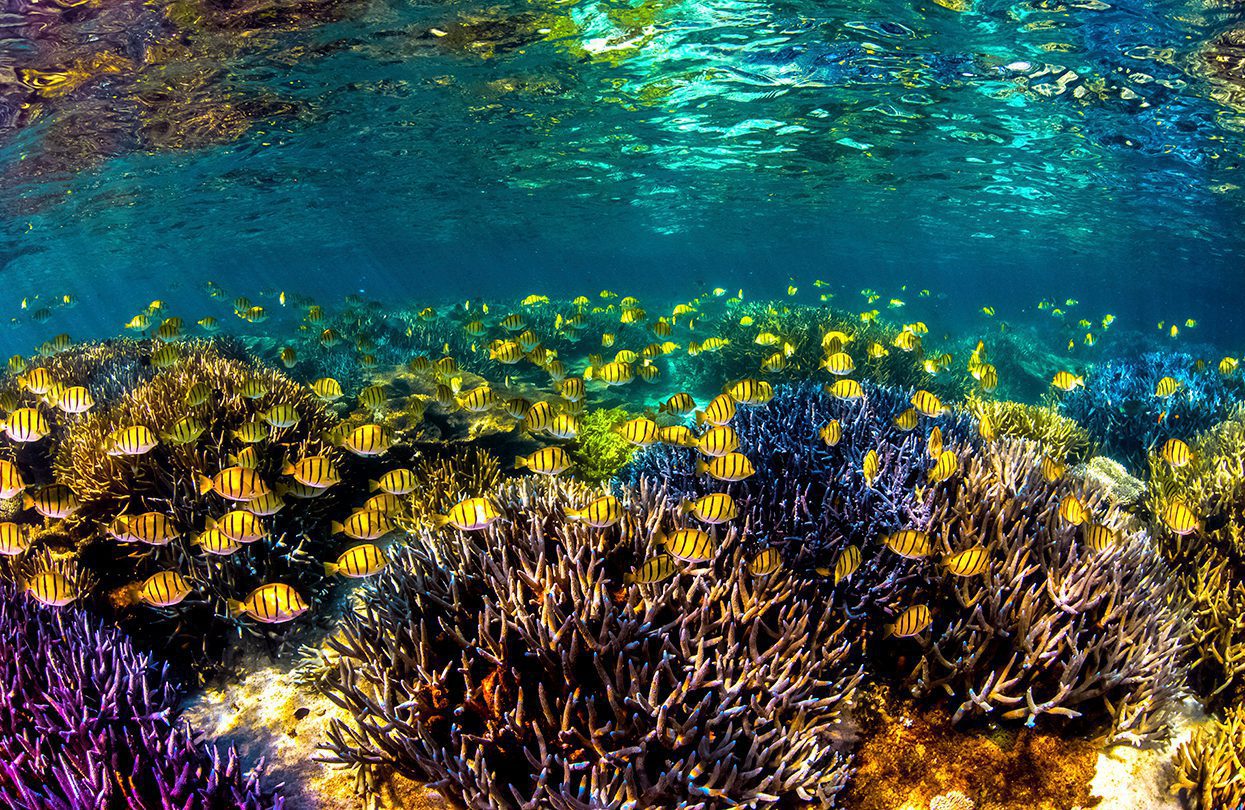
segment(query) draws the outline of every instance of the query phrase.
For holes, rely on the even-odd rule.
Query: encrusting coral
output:
[[[199,742],[194,731],[175,719],[181,696],[171,682],[167,668],[156,665],[150,657],[135,650],[128,638],[77,607],[47,609],[8,584],[0,585],[0,706],[0,799],[6,807],[22,810],[72,810],[89,807],[174,807],[201,810],[228,807],[240,810],[279,810],[285,803],[260,781],[260,769],[245,774],[232,748],[223,754]]]
[[[504,517],[481,531],[418,530],[382,573],[363,587],[360,608],[346,617],[342,634],[328,643],[339,657],[326,692],[355,717],[329,731],[329,761],[366,767],[381,766],[421,779],[470,806],[613,807],[727,807],[773,801],[830,805],[849,776],[848,757],[840,751],[840,722],[860,679],[843,621],[813,598],[811,582],[781,570],[764,577],[751,575],[737,530],[720,535],[714,559],[697,574],[677,573],[659,584],[626,584],[626,575],[654,553],[648,540],[660,523],[671,527],[667,506],[657,494],[638,492],[625,497],[625,511],[618,525],[600,530],[563,516],[599,494],[578,485],[527,479],[504,484],[492,495]]]
[[[1000,434],[1033,440],[1041,444],[1050,456],[1059,461],[1073,463],[1083,460],[1092,445],[1089,433],[1074,420],[1060,414],[1054,407],[1035,405],[1010,401],[993,401],[971,396],[965,403],[966,409],[976,418],[988,417]]]

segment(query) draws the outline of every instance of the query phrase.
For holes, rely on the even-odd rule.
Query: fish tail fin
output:
[[[881,637],[883,640],[889,637],[893,634],[895,625],[893,624],[885,624],[883,628],[883,633]]]
[[[593,379],[593,373],[594,375],[593,367],[589,365],[585,370],[583,374],[583,379],[586,381]]]
[[[326,576],[332,576],[336,574],[339,568],[337,564],[333,562],[325,562],[323,565],[324,571]]]
[[[630,572],[624,575],[624,584],[633,584],[636,580],[636,575]]]
[[[28,492],[22,492],[22,501],[24,509],[29,509],[34,507],[35,503],[33,498]]]
[[[438,514],[431,517],[430,520],[434,527],[439,529],[449,524],[450,520],[448,516]]]
[[[659,527],[651,537],[653,544],[657,547],[665,548],[667,541],[667,537],[663,531]]]
[[[380,488],[380,483],[376,480],[369,480],[368,482],[369,492],[377,492]]]
[[[514,469],[522,469],[527,467],[528,461],[525,457],[521,456],[516,456],[514,465]]]
[[[706,462],[702,459],[697,459],[695,466],[695,474],[700,475],[705,474],[708,470],[708,466]]]
[[[282,475],[293,475],[296,470],[295,466],[292,461],[287,459],[284,463],[282,469]]]
[[[201,496],[213,490],[213,484],[211,479],[203,474],[198,477],[198,492]]]
[[[689,500],[685,499],[680,502],[678,509],[680,514],[687,514],[694,510],[694,504]]]
[[[207,517],[205,523],[205,530],[210,531],[216,529],[218,526],[216,519],[212,517]]]
[[[330,526],[332,534],[338,534],[344,532],[344,527],[343,523],[336,521],[331,521]]]
[[[695,421],[698,426],[703,426],[707,420],[706,414],[702,411],[698,411],[695,415]]]
[[[227,613],[232,617],[236,617],[245,613],[245,606],[243,602],[229,598],[226,603]]]

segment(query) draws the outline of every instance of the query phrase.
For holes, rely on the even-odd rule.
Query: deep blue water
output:
[[[0,252],[6,281],[0,317],[23,319],[20,300],[72,293],[83,302],[58,332],[110,333],[154,297],[198,307],[200,284],[212,278],[236,293],[291,289],[325,300],[358,291],[393,302],[586,291],[607,287],[673,301],[713,286],[742,287],[753,297],[783,296],[791,278],[815,302],[813,278],[828,279],[846,297],[867,286],[888,297],[925,287],[943,295],[935,308],[954,322],[987,305],[1026,319],[1040,298],[1072,298],[1137,330],[1195,317],[1202,337],[1239,351],[1243,244],[1241,171],[1245,76],[1228,41],[1245,14],[1231,5],[1190,2],[975,2],[956,10],[925,0],[900,3],[649,2],[635,3],[163,2],[70,7],[13,5],[20,20],[0,46],[0,65],[15,77],[0,81]]]

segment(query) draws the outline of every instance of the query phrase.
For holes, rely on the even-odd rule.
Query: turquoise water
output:
[[[943,311],[973,312],[982,305],[1029,307],[1042,296],[1069,297],[1142,326],[1194,317],[1219,341],[1236,335],[1242,241],[1241,136],[1245,81],[1229,41],[1243,14],[1228,4],[1172,2],[976,2],[957,10],[923,0],[914,3],[604,2],[499,4],[358,2],[171,3],[16,7],[0,55],[12,75],[0,85],[3,241],[7,287],[2,314],[19,318],[22,297],[77,295],[76,332],[114,330],[150,298],[177,299],[209,278],[233,288],[295,288],[314,297],[364,291],[383,300],[556,292],[571,278],[578,293],[606,286],[669,297],[720,285],[771,296],[822,277],[851,292],[864,285],[897,294],[901,283],[945,292]]]

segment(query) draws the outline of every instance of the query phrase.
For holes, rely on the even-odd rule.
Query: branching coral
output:
[[[913,675],[918,694],[952,693],[960,700],[955,717],[996,716],[1033,723],[1045,714],[1066,717],[1109,715],[1114,740],[1138,743],[1165,734],[1163,713],[1182,688],[1181,655],[1187,631],[1183,615],[1170,607],[1176,591],[1174,575],[1149,545],[1141,525],[1121,511],[1105,488],[1070,478],[1051,483],[1040,472],[1041,449],[1024,440],[1000,440],[985,454],[961,454],[963,475],[956,486],[934,502],[930,519],[943,553],[980,544],[992,560],[984,573],[973,577],[938,576],[931,606],[937,618],[931,644]],[[1096,524],[1108,526],[1116,536],[1108,548],[1096,552],[1083,540],[1083,532],[1060,515],[1061,504],[1068,495],[1076,496]]]
[[[950,414],[926,421],[921,429],[906,433],[894,425],[894,418],[910,407],[911,391],[869,386],[859,403],[832,399],[816,385],[780,386],[771,402],[760,408],[741,408],[732,424],[740,435],[740,449],[756,467],[755,475],[730,485],[694,473],[695,450],[656,446],[645,449],[628,468],[625,477],[632,484],[668,485],[671,497],[696,499],[712,491],[729,492],[740,506],[740,524],[746,536],[759,544],[783,547],[787,559],[804,570],[833,567],[838,556],[852,544],[862,551],[861,567],[837,590],[850,617],[871,617],[880,624],[890,619],[917,595],[919,564],[879,547],[877,537],[884,532],[927,525],[935,490],[926,480],[931,462],[926,453],[926,435],[936,424],[947,441],[965,439],[973,428],[967,419]],[[841,438],[834,447],[826,447],[817,432],[833,419],[841,425]],[[878,453],[879,474],[870,487],[863,478],[863,459],[871,450]]]
[[[1222,376],[1211,364],[1199,371],[1192,356],[1175,353],[1152,353],[1136,358],[1117,358],[1097,366],[1086,376],[1084,389],[1067,394],[1061,400],[1060,411],[1086,428],[1104,454],[1121,462],[1134,471],[1144,470],[1148,452],[1172,434],[1187,437],[1207,429],[1227,416],[1243,392],[1241,379]],[[1170,377],[1178,383],[1178,389],[1168,397],[1156,396],[1157,383],[1164,377]]]
[[[1184,596],[1194,612],[1191,633],[1195,653],[1194,686],[1203,698],[1211,698],[1214,704],[1239,702],[1245,695],[1245,629],[1241,617],[1245,616],[1245,495],[1245,410],[1238,413],[1191,441],[1192,457],[1187,465],[1176,468],[1158,454],[1150,455],[1151,479],[1146,503],[1152,518],[1151,530],[1162,552],[1178,571]],[[1162,520],[1163,511],[1176,499],[1186,504],[1200,521],[1188,537],[1173,532]]]
[[[1033,440],[1039,443],[1052,458],[1073,463],[1083,460],[1092,446],[1089,433],[1074,420],[1061,415],[1055,408],[1008,401],[991,401],[971,396],[966,402],[966,407],[975,418],[988,417],[1000,434]]]
[[[1172,791],[1180,792],[1190,810],[1217,810],[1221,808],[1238,808],[1245,804],[1245,782],[1242,778],[1245,767],[1245,705],[1230,708],[1224,720],[1214,720],[1195,731],[1190,739],[1179,747],[1174,757],[1175,775]]]
[[[713,808],[771,802],[831,804],[849,774],[846,757],[837,750],[841,714],[849,706],[860,674],[850,663],[848,636],[841,620],[813,599],[812,582],[781,571],[760,579],[749,574],[743,545],[734,529],[719,537],[716,556],[700,575],[680,573],[656,585],[625,585],[624,576],[651,554],[650,535],[667,516],[663,500],[645,492],[631,497],[620,525],[602,530],[564,519],[564,512],[595,495],[578,485],[526,479],[505,484],[493,495],[507,518],[479,532],[420,531],[363,592],[363,607],[347,617],[343,634],[329,643],[340,659],[327,687],[331,697],[355,716],[330,730],[331,761],[364,766],[385,765],[432,785],[471,806],[572,808],[697,806]]]
[[[202,810],[226,806],[247,810],[283,807],[283,801],[262,788],[258,771],[245,775],[232,748],[224,756],[197,741],[194,732],[174,719],[180,696],[163,670],[134,648],[125,636],[74,607],[55,610],[41,607],[9,585],[0,585],[0,678],[6,686],[0,696],[0,799],[5,806],[25,810],[70,810],[87,807],[175,807]]]
[[[442,454],[429,454],[418,459],[411,467],[416,486],[410,497],[403,500],[404,511],[395,517],[400,525],[409,530],[432,525],[429,518],[443,514],[464,498],[485,496],[500,483],[502,476],[500,464],[494,455],[485,450],[474,447]]]

